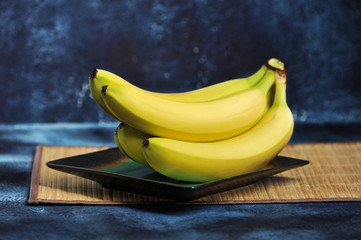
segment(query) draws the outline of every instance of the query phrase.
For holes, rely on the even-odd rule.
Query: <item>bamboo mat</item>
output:
[[[296,144],[286,146],[280,155],[302,159],[310,161],[309,165],[286,171],[264,179],[250,185],[225,192],[212,195],[180,204],[231,204],[256,203],[316,202],[345,201],[361,201],[361,142],[352,142],[350,143],[330,143]],[[106,189],[96,182],[51,169],[46,166],[46,162],[57,159],[106,149],[108,147],[79,147],[57,146],[38,146],[35,152],[29,199],[30,204],[48,203],[65,204],[98,204],[102,205],[147,204],[164,204],[171,203],[169,200]]]

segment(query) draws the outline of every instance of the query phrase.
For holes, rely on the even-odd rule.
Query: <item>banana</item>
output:
[[[212,85],[202,88],[190,91],[177,93],[166,93],[154,92],[141,89],[127,81],[117,75],[105,70],[99,69],[94,69],[89,78],[89,84],[91,93],[94,99],[99,106],[106,112],[110,115],[112,114],[105,106],[101,99],[100,95],[101,87],[105,85],[124,85],[133,87],[143,91],[149,94],[167,99],[174,101],[187,102],[202,102],[220,98],[238,91],[241,91],[249,88],[257,83],[264,75],[267,69],[267,65],[263,65],[257,72],[250,76],[246,78],[233,79]]]
[[[163,98],[175,101],[186,102],[202,102],[220,98],[238,91],[242,91],[249,88],[258,82],[264,75],[267,69],[268,65],[266,64],[261,67],[257,72],[250,76],[246,78],[233,79],[212,85],[202,88],[190,91],[177,93],[166,93],[154,92],[141,89],[127,81],[117,75],[105,70],[99,69],[94,69],[89,77],[89,87],[94,100],[107,114],[116,119],[116,116],[113,115],[111,111],[109,111],[101,99],[100,93],[101,91],[101,87],[105,85],[124,85],[133,87],[155,96],[163,97]]]
[[[90,75],[89,78],[89,86],[91,94],[93,98],[98,105],[102,109],[109,115],[115,119],[118,118],[114,115],[113,115],[111,111],[107,109],[107,108],[103,102],[100,95],[99,83],[101,83],[101,81],[95,81],[95,79],[98,74],[98,70],[96,69],[94,69]]]
[[[149,164],[146,161],[143,155],[142,150],[142,141],[152,136],[146,134],[128,126],[124,123],[121,123],[117,128],[116,133],[115,140],[119,148],[123,153],[131,159],[139,163],[140,163],[149,168],[151,168]]]
[[[275,97],[271,107],[260,121],[252,128],[246,132],[236,137],[216,142],[206,143],[199,143],[180,141],[172,139],[153,137],[144,141],[144,148],[143,153],[146,160],[153,169],[166,176],[179,180],[194,182],[205,182],[227,178],[255,171],[263,167],[279,153],[288,143],[293,133],[294,121],[292,113],[287,104],[286,99],[286,74],[284,70],[277,70],[275,84]]]
[[[261,119],[267,108],[267,94],[274,82],[275,70],[268,69],[264,77],[253,87],[247,90],[216,100],[205,102],[196,102],[188,103],[172,101],[151,95],[130,86],[112,86],[114,85],[103,86],[101,96],[105,105],[118,120],[124,122],[133,127],[148,134],[156,136],[172,138],[185,141],[204,142],[215,141],[232,137],[246,131]]]
[[[127,155],[119,141],[118,134],[119,136],[119,132],[120,124],[119,125],[115,130],[114,135],[114,140],[118,148],[125,156],[130,157],[128,156]]]

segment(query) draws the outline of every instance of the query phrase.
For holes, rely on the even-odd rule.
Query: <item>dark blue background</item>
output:
[[[225,239],[241,239],[245,238],[272,239],[360,239],[360,202],[219,205],[199,206],[27,206],[34,150],[36,145],[74,145],[115,146],[113,135],[117,123],[103,112],[92,99],[88,87],[88,77],[93,68],[102,68],[113,72],[143,88],[160,91],[186,91],[230,79],[250,75],[270,58],[277,57],[288,65],[288,101],[297,122],[291,142],[361,141],[360,63],[361,47],[361,0],[342,1],[210,0],[157,1],[123,0],[119,1],[77,0],[70,1],[60,0],[0,0],[0,107],[0,237],[7,239],[47,239],[57,237],[68,239],[77,239],[86,237],[114,239]]]
[[[106,1],[89,0],[77,1],[51,1],[1,0],[0,5],[0,47],[1,51],[0,66],[1,77],[0,100],[2,108],[0,122],[6,123],[49,122],[113,122],[92,100],[88,86],[88,77],[93,68],[102,68],[113,72],[143,88],[160,91],[186,91],[229,79],[250,75],[270,58],[277,57],[288,65],[288,101],[298,123],[350,123],[359,122],[361,118],[360,82],[361,26],[361,1],[285,1],[239,0],[215,1],[208,0],[188,1],[142,1],[138,0]]]

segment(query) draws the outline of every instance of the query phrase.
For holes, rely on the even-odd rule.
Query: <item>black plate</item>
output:
[[[258,171],[230,178],[203,183],[198,183],[179,181],[166,177],[144,166],[133,161],[125,156],[116,148],[110,148],[110,149],[54,160],[46,163],[47,166],[53,169],[79,176],[98,182],[105,188],[146,195],[169,199],[177,201],[188,201],[240,187],[250,184],[260,179],[294,168],[306,165],[309,161],[286,157],[278,156],[274,159],[264,168]]]

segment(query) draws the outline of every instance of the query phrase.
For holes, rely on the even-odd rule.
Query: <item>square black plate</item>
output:
[[[46,163],[47,166],[53,169],[79,176],[98,182],[105,188],[169,199],[177,201],[188,201],[240,187],[248,185],[260,179],[294,168],[306,165],[309,161],[286,157],[278,156],[274,159],[264,168],[251,173],[220,180],[202,183],[196,183],[173,180],[135,162],[122,154],[116,147],[104,150],[55,160]]]

